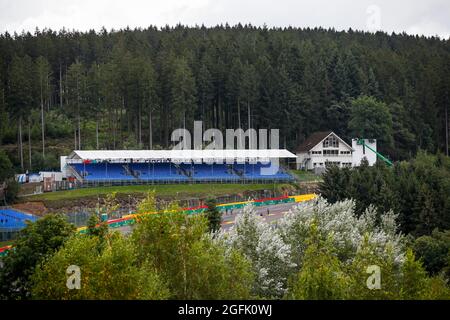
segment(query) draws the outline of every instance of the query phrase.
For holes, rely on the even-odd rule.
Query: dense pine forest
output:
[[[400,34],[372,33],[318,29],[274,28],[247,26],[187,27],[179,25],[172,27],[111,31],[89,32],[40,30],[30,33],[0,35],[0,147],[5,149],[17,169],[40,169],[46,167],[58,167],[59,143],[67,150],[73,149],[166,148],[170,146],[170,132],[179,127],[192,128],[194,120],[204,120],[204,128],[280,128],[280,146],[293,149],[313,131],[331,129],[346,139],[359,135],[377,131],[381,150],[394,160],[409,159],[419,148],[433,153],[446,151],[446,115],[450,100],[450,41]],[[355,101],[368,105],[367,111],[363,116],[355,113]]]

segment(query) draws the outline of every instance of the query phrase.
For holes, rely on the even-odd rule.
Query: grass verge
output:
[[[30,196],[22,198],[22,201],[51,201],[68,200],[92,197],[102,196],[116,191],[118,195],[123,194],[129,194],[144,193],[150,190],[155,190],[157,195],[162,197],[177,196],[194,196],[198,197],[212,195],[217,196],[221,195],[241,193],[246,191],[265,190],[269,190],[278,189],[285,184],[275,184],[195,184],[191,185],[187,184],[165,185],[140,185],[124,186],[102,187],[87,188],[53,192]]]

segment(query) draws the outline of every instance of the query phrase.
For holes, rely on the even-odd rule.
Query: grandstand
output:
[[[75,150],[68,156],[63,158],[61,162],[61,170],[67,178],[77,180],[86,185],[99,185],[106,184],[111,185],[134,184],[194,183],[205,183],[209,182],[224,183],[251,183],[286,182],[294,179],[292,175],[282,166],[281,162],[291,158],[297,158],[294,154],[284,149],[266,149],[264,150],[97,150],[93,151]],[[276,163],[280,163],[272,173],[269,169]]]

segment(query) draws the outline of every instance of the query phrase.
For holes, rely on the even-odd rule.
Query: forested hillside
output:
[[[58,32],[48,30],[12,35],[6,33],[0,36],[0,145],[6,149],[16,167],[38,169],[50,161],[56,161],[57,151],[48,149],[48,142],[59,138],[69,149],[118,148],[162,148],[170,146],[170,132],[179,127],[191,128],[194,120],[204,120],[204,127],[231,128],[254,128],[280,128],[280,145],[292,149],[313,131],[330,129],[345,138],[369,132],[382,132],[380,148],[394,160],[408,158],[420,148],[432,152],[445,151],[445,114],[450,102],[450,42],[439,39],[380,33],[373,34],[353,31],[337,32],[333,30],[284,28],[278,29],[237,25],[232,28],[226,25],[212,28],[179,26],[173,27],[83,33],[63,30]],[[362,117],[355,101],[383,112],[368,112]]]

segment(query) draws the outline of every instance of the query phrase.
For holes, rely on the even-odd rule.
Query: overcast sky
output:
[[[431,36],[436,35],[448,39],[450,35],[450,0],[444,0],[317,0],[192,0],[40,0],[0,0],[0,32],[9,32],[34,31],[36,27],[40,29],[49,28],[59,31],[62,27],[84,31],[91,29],[99,30],[103,26],[109,30],[127,27],[139,27],[173,25],[180,23],[191,26],[204,24],[208,26],[228,23],[232,25],[239,23],[250,23],[254,25],[309,27],[333,27],[338,30],[354,29],[372,31],[377,30],[401,32]]]

